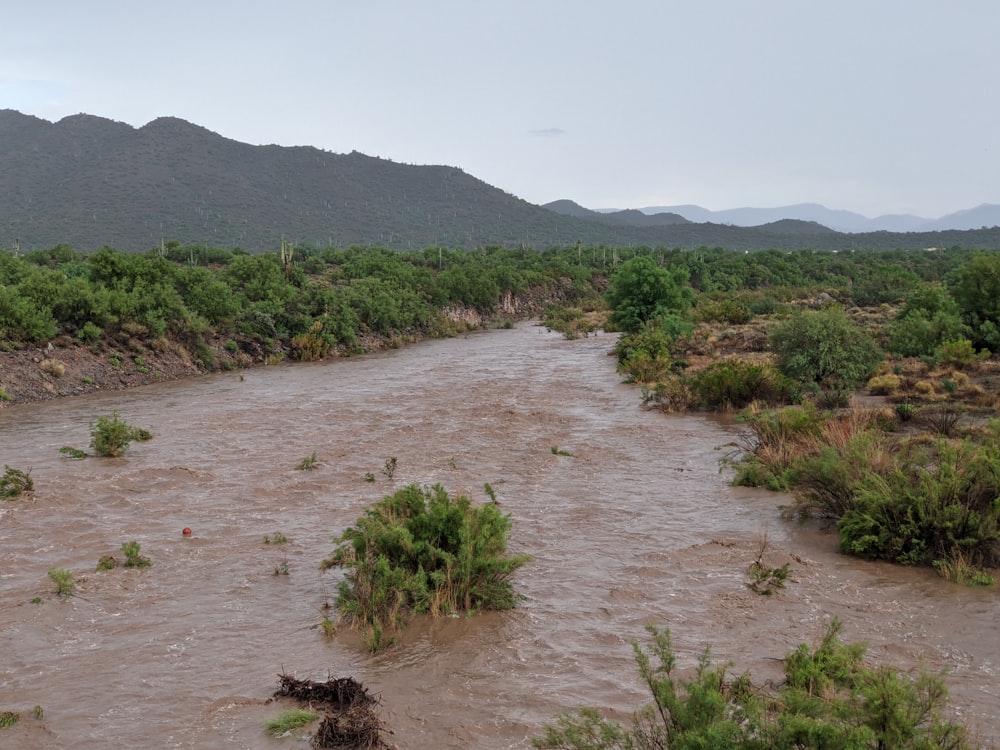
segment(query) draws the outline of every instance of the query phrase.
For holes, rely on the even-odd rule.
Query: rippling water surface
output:
[[[692,665],[704,646],[761,680],[778,677],[779,658],[800,642],[817,639],[832,615],[844,620],[846,639],[867,641],[872,658],[907,668],[947,669],[953,703],[987,742],[1000,743],[1000,649],[998,592],[954,587],[927,571],[857,561],[837,554],[832,534],[780,520],[781,495],[729,486],[719,460],[734,448],[740,429],[730,421],[702,416],[670,416],[641,410],[639,391],[618,381],[607,335],[571,341],[525,323],[516,328],[421,344],[392,352],[319,364],[272,367],[0,410],[0,462],[33,471],[34,496],[0,505],[0,710],[19,710],[20,725],[0,732],[0,746],[70,748],[144,747],[273,748],[289,742],[266,737],[262,722],[286,707],[268,702],[281,672],[314,679],[352,675],[381,696],[383,716],[399,748],[526,748],[553,714],[587,704],[621,716],[644,700],[628,645],[648,622],[670,626],[682,664]],[[337,572],[319,573],[319,562],[332,551],[331,537],[353,522],[368,504],[411,482],[437,483],[483,502],[487,481],[514,522],[510,550],[535,556],[515,580],[526,601],[516,611],[417,622],[391,651],[370,657],[349,631],[327,640],[317,628],[338,581]],[[87,448],[90,422],[113,411],[156,436],[119,459],[66,460],[58,454],[63,445]],[[747,590],[744,572],[766,534],[771,564],[792,561],[792,581],[773,598]],[[153,568],[95,572],[97,559],[136,539]],[[77,595],[59,601],[46,574],[53,565],[76,573]],[[320,464],[309,472],[293,468],[315,451]],[[391,480],[381,470],[390,456],[398,460]],[[263,542],[277,531],[290,540],[282,546]],[[35,704],[45,709],[41,722],[29,716]]]

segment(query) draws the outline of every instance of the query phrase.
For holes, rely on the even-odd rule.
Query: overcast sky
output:
[[[340,153],[356,151],[408,163],[452,165],[534,204],[566,198],[591,208],[694,204],[713,209],[815,202],[864,214],[913,213],[932,218],[983,203],[1000,203],[1000,3],[996,0],[580,0],[349,0],[173,0],[166,2],[52,0],[4,4],[0,50],[0,106],[53,121],[82,112],[141,126],[158,116],[176,116],[236,140],[256,144],[309,145]]]

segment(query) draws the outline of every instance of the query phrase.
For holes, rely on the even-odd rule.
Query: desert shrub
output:
[[[759,364],[743,360],[725,360],[713,364],[688,376],[691,389],[700,405],[720,409],[741,409],[754,402],[775,406],[797,401],[797,389],[794,383],[780,374],[770,364]]]
[[[784,659],[785,682],[776,691],[754,686],[748,673],[727,678],[728,664],[712,664],[708,648],[702,654],[692,677],[677,676],[677,661],[669,630],[648,626],[651,643],[645,650],[634,640],[632,645],[641,680],[648,690],[652,702],[633,713],[630,727],[602,717],[596,709],[582,708],[575,714],[561,714],[542,736],[533,739],[533,747],[566,750],[614,750],[742,748],[753,750],[795,750],[799,748],[893,748],[897,750],[928,750],[935,747],[962,750],[972,747],[963,726],[944,717],[948,695],[941,676],[922,672],[913,677],[888,667],[869,667],[864,664],[865,648],[858,644],[845,644],[840,638],[841,621],[834,619],[815,648],[803,643]]]
[[[566,339],[573,340],[582,334],[586,336],[597,328],[596,322],[587,316],[584,311],[578,308],[555,305],[550,305],[544,310],[541,321],[547,329],[561,333]]]
[[[657,381],[653,387],[643,386],[642,391],[642,399],[644,404],[669,412],[678,412],[687,410],[696,401],[691,391],[688,378],[681,376],[666,376],[664,379]]]
[[[951,340],[942,341],[934,352],[934,358],[941,364],[959,368],[970,367],[989,353],[984,351],[983,355],[977,354],[970,340],[962,338]]]
[[[624,375],[627,382],[650,383],[665,379],[673,368],[674,363],[671,353],[672,346],[679,336],[686,332],[690,331],[690,327],[675,321],[678,325],[674,327],[661,320],[657,323],[646,324],[636,331],[622,335],[616,344],[615,353],[618,363],[618,371]]]
[[[839,389],[851,388],[867,380],[882,359],[882,355],[871,336],[857,326],[838,307],[821,311],[800,313],[775,327],[770,334],[770,343],[776,354],[778,370],[788,377],[806,383],[814,383],[824,388]]]
[[[235,321],[235,330],[245,335],[253,337],[259,340],[279,338],[279,333],[273,316],[265,311],[254,308],[248,308],[239,314]]]
[[[294,467],[297,470],[302,471],[315,469],[319,463],[317,455],[315,451],[309,456],[303,458],[299,464]]]
[[[25,471],[4,465],[4,472],[0,479],[0,497],[9,499],[17,497],[26,492],[31,492],[34,488],[33,480],[30,475],[32,470]]]
[[[796,498],[795,508],[798,513],[838,518],[847,510],[853,507],[858,484],[869,475],[886,471],[892,461],[890,440],[881,429],[873,429],[873,422],[853,414],[825,421],[818,435],[793,462],[787,471],[786,476]]]
[[[81,327],[78,332],[78,337],[81,342],[86,343],[93,343],[99,341],[103,333],[102,329],[91,321],[86,321]]]
[[[914,357],[931,355],[942,341],[958,338],[966,334],[968,329],[962,322],[958,306],[945,287],[939,284],[923,284],[909,295],[897,314],[887,327],[887,350],[897,355]]]
[[[923,408],[919,414],[919,421],[933,433],[944,437],[951,437],[955,432],[964,413],[964,409],[958,405],[950,404],[942,406],[934,406]]]
[[[75,589],[75,577],[73,573],[67,569],[53,567],[48,570],[48,577],[52,580],[55,585],[55,593],[60,596],[68,596],[72,595]]]
[[[1000,254],[978,254],[969,259],[957,272],[952,294],[958,306],[963,321],[970,327],[972,344],[980,348],[986,348],[995,353],[1000,351]]]
[[[140,544],[135,540],[121,544],[121,550],[125,556],[124,567],[131,568],[143,568],[151,566],[152,563],[150,559],[140,554]]]
[[[890,374],[877,375],[870,378],[867,384],[869,391],[872,395],[886,395],[890,396],[896,393],[902,384],[902,380],[898,375]]]
[[[323,321],[317,321],[312,324],[307,332],[294,336],[291,342],[291,348],[294,356],[301,361],[315,361],[325,359],[334,343],[331,337],[323,331]]]
[[[55,377],[60,377],[65,374],[65,365],[57,360],[49,358],[45,358],[39,365],[40,369],[44,372]]]
[[[700,297],[695,311],[699,320],[706,322],[716,322],[736,325],[748,322],[753,316],[748,299],[727,295],[719,298]]]
[[[749,301],[749,307],[752,317],[771,315],[779,311],[782,307],[780,302],[773,296],[769,294],[753,296]]]
[[[56,336],[57,324],[52,315],[50,308],[18,293],[16,289],[0,285],[0,339],[21,343],[46,341]]]
[[[851,554],[907,564],[929,565],[938,560],[961,559],[976,567],[996,565],[1000,560],[1000,449],[995,427],[992,436],[981,443],[939,439],[929,446],[907,444],[902,447],[891,470],[870,474],[858,483],[852,505],[838,521],[841,550]]]
[[[337,608],[344,617],[362,630],[372,652],[392,644],[391,631],[405,624],[412,614],[438,614],[487,609],[508,609],[515,606],[519,598],[510,582],[513,573],[530,559],[525,555],[507,556],[506,547],[511,521],[494,502],[474,507],[468,496],[450,496],[440,484],[425,488],[412,483],[367,509],[357,522],[333,540],[337,545],[333,555],[324,561],[321,568],[344,567],[348,571],[338,587]]]
[[[755,558],[747,568],[747,587],[759,595],[771,596],[775,590],[783,588],[790,573],[790,563],[787,562],[775,568],[765,563],[764,558],[769,546],[766,531],[759,540],[757,554]]]
[[[133,427],[120,418],[116,410],[111,416],[101,416],[91,427],[91,440],[90,445],[95,455],[106,457],[118,457],[123,455],[128,449],[132,440],[146,441],[152,438],[151,433],[145,429]]]

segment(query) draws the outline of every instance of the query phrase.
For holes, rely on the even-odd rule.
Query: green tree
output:
[[[1000,351],[1000,253],[976,255],[959,268],[953,294],[964,320],[971,327],[973,345],[986,348],[995,353]]]
[[[679,316],[690,308],[693,300],[693,290],[687,285],[688,273],[686,269],[678,267],[670,269],[661,267],[652,255],[640,255],[620,265],[611,276],[611,285],[606,295],[606,299],[612,311],[610,322],[626,333],[638,332],[645,323],[667,316]]]
[[[806,383],[814,383],[824,388],[839,389],[852,388],[868,379],[882,359],[882,354],[871,336],[851,321],[840,308],[832,309],[799,313],[774,328],[770,336],[770,344],[777,356],[777,365],[781,373],[790,378]]]
[[[912,293],[888,327],[887,349],[891,352],[903,356],[931,356],[942,342],[956,340],[968,336],[969,329],[962,322],[958,305],[945,287],[939,284],[923,284]]]

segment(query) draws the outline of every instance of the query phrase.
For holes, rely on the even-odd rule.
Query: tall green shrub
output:
[[[957,279],[952,291],[964,321],[971,327],[973,344],[978,348],[986,348],[995,353],[1000,352],[1000,254],[992,253],[975,255],[961,266],[957,273]]]
[[[566,750],[707,750],[737,748],[748,750],[800,750],[804,748],[831,750],[889,749],[898,750],[971,749],[964,726],[946,717],[947,691],[940,676],[923,672],[913,677],[888,667],[870,667],[864,664],[865,647],[840,641],[841,622],[835,618],[816,647],[803,644],[785,656],[785,684],[770,692],[753,684],[748,673],[728,678],[728,664],[712,664],[707,648],[702,654],[692,677],[677,676],[677,662],[669,630],[648,626],[652,644],[645,649],[632,642],[640,677],[652,702],[633,713],[630,727],[604,718],[596,709],[582,708],[575,714],[562,714],[533,743],[533,747]]]
[[[669,269],[659,265],[655,258],[649,255],[640,255],[624,263],[615,270],[610,279],[611,286],[606,294],[606,299],[611,310],[610,322],[626,333],[637,332],[645,324],[666,315],[679,315],[690,308],[693,300],[693,291],[688,285],[688,272],[685,268],[677,267]]]
[[[337,606],[342,615],[365,634],[369,647],[374,651],[392,644],[391,632],[406,623],[412,614],[427,613],[436,614],[486,609],[508,609],[514,607],[519,599],[510,580],[514,572],[530,559],[527,555],[507,556],[506,547],[511,521],[493,502],[475,507],[467,496],[451,496],[440,484],[425,488],[412,483],[367,509],[354,525],[333,540],[337,545],[333,555],[323,562],[321,568],[343,567],[348,571],[338,587]]]
[[[90,445],[96,455],[104,457],[118,457],[123,455],[128,449],[132,440],[149,440],[152,436],[148,431],[141,428],[133,427],[120,418],[116,410],[111,416],[100,416],[91,428],[91,440]]]
[[[852,388],[869,379],[882,359],[882,354],[871,336],[851,321],[840,308],[831,308],[826,310],[799,313],[773,329],[770,335],[770,343],[777,356],[777,366],[782,373],[793,379],[831,389]]]
[[[938,560],[961,559],[975,566],[993,566],[1000,563],[1000,443],[995,436],[984,444],[940,439],[930,446],[908,445],[898,453],[893,470],[871,474],[860,481],[851,506],[844,511],[838,522],[841,548],[851,554],[909,564],[929,565]]]

